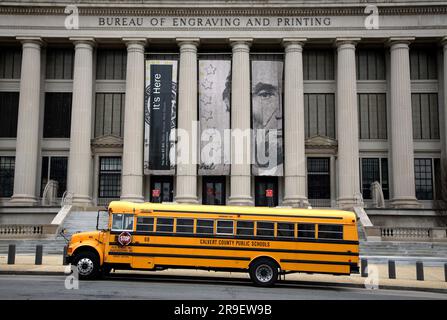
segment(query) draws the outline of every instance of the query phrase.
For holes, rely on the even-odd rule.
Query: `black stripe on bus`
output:
[[[159,244],[135,243],[133,243],[128,246],[143,247],[173,248],[198,249],[221,250],[228,250],[251,251],[270,252],[293,253],[312,254],[335,255],[358,256],[358,253],[352,252],[323,251],[309,250],[301,250],[279,249],[256,248],[248,247],[232,247],[212,246],[190,245]],[[110,245],[121,245],[117,242],[111,242]]]
[[[339,265],[345,265],[349,266],[354,263],[348,262],[344,262],[330,261],[326,261],[308,260],[301,260],[285,259],[281,259],[280,262],[287,263],[307,264],[320,264]]]
[[[204,259],[209,259],[230,260],[236,260],[249,261],[252,260],[248,257],[240,257],[218,256],[214,256],[192,255],[170,254],[148,253],[144,253],[124,252],[109,252],[109,255],[133,256],[154,257],[162,257],[183,258]]]
[[[325,216],[311,216],[295,215],[267,214],[245,213],[235,213],[213,212],[194,211],[172,210],[155,210],[152,212],[141,212],[141,214],[148,213],[152,214],[156,214],[159,212],[177,213],[196,214],[210,214],[217,215],[240,216],[257,216],[262,218],[265,217],[281,217],[294,218],[327,219],[343,220],[343,217]],[[196,219],[200,219],[199,217]]]
[[[229,239],[233,240],[238,239],[242,240],[265,241],[293,242],[308,242],[312,243],[335,244],[359,245],[359,242],[355,240],[322,239],[308,238],[285,238],[267,237],[245,236],[235,235],[229,236],[206,234],[180,233],[156,232],[128,231],[131,235],[148,236],[158,236],[181,237],[206,238],[207,239]],[[110,231],[110,235],[111,234],[119,235],[123,231]]]

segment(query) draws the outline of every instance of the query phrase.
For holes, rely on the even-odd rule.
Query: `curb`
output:
[[[187,282],[193,280],[197,281],[210,280],[218,282],[222,282],[235,281],[243,283],[251,284],[251,280],[240,278],[214,277],[181,275],[147,274],[119,273],[108,277],[104,280],[131,280],[138,277],[154,277],[162,279],[182,280]],[[325,287],[329,287],[361,288],[365,289],[364,285],[356,283],[325,282],[319,281],[293,280],[281,280],[278,284],[279,286],[298,285],[307,285]],[[437,288],[416,287],[397,285],[396,286],[390,285],[379,285],[378,290],[389,290],[412,291],[428,292],[435,293],[447,294],[447,289]],[[41,271],[21,270],[17,271],[11,270],[0,270],[0,275],[33,275],[54,276],[69,275],[62,271]]]

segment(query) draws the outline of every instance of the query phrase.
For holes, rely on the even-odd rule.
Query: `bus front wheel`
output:
[[[99,260],[96,254],[92,252],[85,251],[77,254],[73,260],[73,264],[75,267],[78,274],[80,280],[86,280],[97,279],[99,272]]]
[[[263,258],[253,261],[249,268],[249,272],[251,280],[258,286],[263,286],[267,287],[269,286],[273,286],[276,281],[278,277],[278,267],[276,263],[270,259]]]

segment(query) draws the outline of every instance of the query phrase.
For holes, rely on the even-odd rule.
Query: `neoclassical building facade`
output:
[[[134,201],[173,201],[189,203],[251,205],[314,206],[349,208],[362,203],[372,207],[371,183],[380,182],[387,207],[399,208],[431,207],[440,194],[447,148],[446,114],[447,108],[447,6],[440,1],[386,1],[367,6],[361,1],[252,1],[249,5],[242,1],[112,1],[82,0],[73,5],[68,1],[3,1],[0,5],[0,205],[38,205],[49,181],[57,181],[57,198],[66,197],[79,206],[103,205],[118,198]],[[277,164],[273,171],[255,161],[236,161],[237,156],[252,160],[261,144],[255,138],[247,138],[248,148],[236,149],[234,139],[228,142],[228,163],[221,165],[203,163],[201,136],[205,127],[233,132],[257,128],[276,130],[280,137],[274,147],[278,151]],[[190,160],[165,166],[180,140],[172,129],[181,129],[190,135]]]

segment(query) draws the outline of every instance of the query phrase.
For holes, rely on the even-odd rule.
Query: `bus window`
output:
[[[234,232],[234,224],[232,220],[217,220],[217,234],[223,234],[232,235]]]
[[[318,238],[329,239],[343,239],[343,226],[341,225],[334,225],[328,224],[324,225],[319,223],[318,228]]]
[[[196,233],[199,234],[213,234],[214,232],[214,220],[207,220],[199,219],[197,220]]]
[[[315,225],[313,224],[298,224],[298,238],[315,238]]]
[[[156,231],[159,232],[173,232],[174,219],[172,218],[157,218]]]
[[[277,223],[277,237],[294,238],[294,224],[292,223]]]
[[[236,234],[239,235],[244,235],[253,236],[254,234],[254,222],[252,221],[237,221],[237,230]]]
[[[137,223],[136,230],[142,232],[153,232],[154,226],[154,218],[150,217],[138,217],[137,219]]]
[[[176,232],[179,233],[193,233],[193,224],[194,220],[192,219],[182,219],[178,218],[177,220],[176,227]]]
[[[257,222],[257,236],[266,237],[273,237],[274,235],[274,223],[272,222]]]
[[[134,215],[128,214],[113,214],[112,231],[133,231],[133,225]]]

